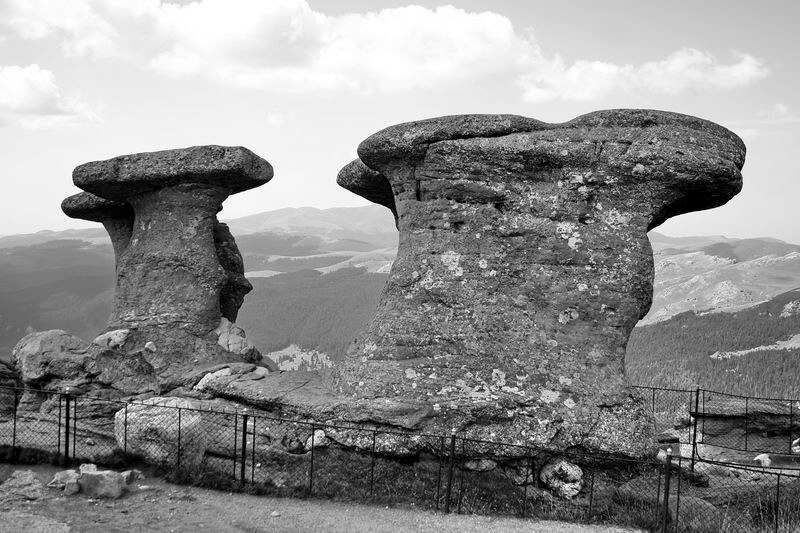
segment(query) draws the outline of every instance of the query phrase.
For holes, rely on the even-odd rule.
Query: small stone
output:
[[[156,346],[152,341],[147,341],[144,346],[145,350],[149,351],[149,352],[153,353],[157,351],[157,347]]]
[[[323,430],[318,429],[314,431],[313,437],[310,436],[306,441],[305,445],[305,449],[309,452],[312,448],[322,448],[327,447],[330,443],[330,438],[328,438]]]
[[[64,470],[56,473],[52,481],[47,484],[48,487],[57,488],[63,489],[67,483],[71,481],[76,482],[80,475],[77,471],[73,470]]]
[[[579,466],[571,463],[563,459],[556,459],[546,464],[542,469],[540,473],[540,480],[558,497],[564,499],[572,499],[577,495],[583,486],[583,471]]]
[[[281,516],[281,513],[277,511],[272,511],[270,514],[271,517],[277,517]]]
[[[81,475],[88,472],[96,472],[98,467],[94,464],[88,463],[85,464],[81,464],[79,468],[79,471]]]

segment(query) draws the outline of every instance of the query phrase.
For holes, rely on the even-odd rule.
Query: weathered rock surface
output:
[[[548,124],[518,116],[480,115],[445,117],[393,126],[375,134],[358,146],[361,163],[353,162],[339,174],[342,185],[379,203],[396,207],[400,237],[398,254],[375,316],[348,352],[347,359],[333,370],[332,385],[341,393],[364,400],[393,399],[433,406],[442,428],[458,427],[483,438],[492,433],[507,440],[564,448],[573,446],[640,456],[654,448],[649,415],[637,393],[627,386],[623,369],[625,347],[632,327],[650,309],[654,263],[646,232],[674,215],[722,205],[740,190],[745,148],[738,136],[715,124],[686,115],[648,110],[612,110],[588,114],[563,124]],[[385,191],[393,191],[393,205]]]
[[[267,183],[274,174],[269,163],[242,147],[201,146],[183,149],[128,155],[78,166],[73,173],[74,184],[87,191],[65,199],[61,207],[68,216],[102,222],[111,235],[117,262],[117,282],[113,311],[106,331],[95,340],[95,344],[142,356],[152,368],[162,389],[178,387],[186,370],[227,362],[260,360],[262,356],[252,344],[230,342],[234,352],[219,342],[219,332],[214,332],[222,320],[234,322],[244,297],[253,288],[245,278],[242,257],[227,226],[218,222],[216,216],[228,196]]]
[[[563,459],[558,459],[549,462],[540,470],[540,479],[544,485],[548,487],[552,493],[563,499],[572,499],[578,494],[583,486],[583,471],[579,466],[571,463]]]
[[[118,411],[115,416],[114,432],[118,447],[130,453],[141,456],[150,463],[176,465],[179,458],[181,463],[187,465],[197,464],[201,461],[206,450],[206,436],[204,432],[208,430],[202,423],[202,416],[192,401],[183,398],[153,397],[136,404],[129,405],[127,409]]]
[[[13,413],[15,397],[14,389],[20,386],[19,374],[16,369],[4,361],[0,361],[0,417]]]
[[[234,238],[226,224],[217,222],[214,227],[213,234],[215,247],[218,259],[226,274],[227,280],[220,293],[220,310],[223,318],[234,323],[238,315],[238,311],[243,302],[245,295],[252,291],[253,287],[244,275],[244,263],[240,252]]]
[[[145,359],[140,352],[125,353],[92,343],[87,342],[62,330],[50,330],[29,334],[19,341],[13,350],[12,357],[15,365],[19,372],[22,384],[32,389],[44,389],[65,392],[68,388],[77,393],[110,388],[121,394],[139,394],[158,391],[159,387],[153,367]]]
[[[122,496],[126,487],[125,479],[121,473],[109,470],[95,470],[89,471],[82,470],[77,481],[81,493],[90,498],[101,498],[116,499]]]
[[[127,203],[104,199],[89,193],[83,192],[67,197],[61,204],[62,211],[69,217],[78,219],[101,222],[110,236],[116,259],[120,257],[127,247],[131,237],[134,218],[133,209]]]
[[[110,325],[118,328],[150,326],[164,326],[187,329],[201,336],[216,328],[221,316],[220,294],[227,281],[226,271],[220,264],[214,243],[214,230],[221,204],[229,195],[268,183],[273,174],[271,165],[248,150],[238,147],[203,146],[184,149],[128,155],[82,165],[73,170],[73,181],[80,188],[106,199],[129,204],[135,213],[135,222],[129,244],[119,261],[114,315]]]
[[[13,472],[9,478],[0,485],[0,501],[29,500],[36,500],[41,499],[44,495],[44,489],[42,483],[38,479],[33,471],[27,470],[19,470]]]

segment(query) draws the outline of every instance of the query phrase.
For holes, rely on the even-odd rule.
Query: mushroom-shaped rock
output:
[[[115,255],[118,259],[126,248],[130,240],[134,216],[133,210],[129,204],[105,199],[89,193],[83,192],[67,197],[61,204],[62,211],[71,218],[93,221],[102,223],[111,239]]]
[[[82,165],[74,170],[73,181],[80,188],[106,199],[129,204],[136,215],[128,250],[119,258],[114,313],[109,328],[151,326],[181,328],[197,335],[207,334],[218,326],[221,318],[221,294],[229,284],[229,274],[220,263],[214,237],[218,224],[216,214],[227,196],[267,183],[274,174],[269,163],[242,147],[202,146],[183,149],[128,155]]]
[[[397,225],[397,214],[394,196],[390,183],[382,174],[367,167],[360,159],[356,159],[342,168],[337,177],[337,184],[346,189],[370,201],[386,207],[391,210]]]
[[[386,398],[431,404],[446,428],[457,425],[480,436],[562,447],[576,446],[641,456],[653,443],[648,413],[624,377],[624,351],[632,328],[648,310],[652,299],[653,259],[646,232],[674,215],[721,205],[740,191],[745,148],[740,138],[720,126],[694,117],[652,110],[614,110],[592,113],[558,125],[515,116],[481,115],[446,117],[397,125],[372,135],[358,147],[359,159],[372,171],[370,179],[385,178],[393,192],[400,235],[398,254],[376,313],[332,375],[335,387],[358,399]]]

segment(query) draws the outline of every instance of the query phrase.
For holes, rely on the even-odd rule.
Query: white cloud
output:
[[[746,54],[737,54],[737,62],[730,64],[720,64],[711,54],[690,48],[681,48],[660,61],[648,62],[639,66],[580,60],[567,67],[559,56],[545,68],[522,76],[520,83],[524,91],[523,98],[528,101],[563,100],[593,100],[621,92],[675,95],[687,91],[724,90],[747,85],[763,78],[769,73],[762,61]]]
[[[758,81],[769,73],[762,62],[749,54],[736,54],[733,63],[721,63],[709,53],[682,47],[662,60],[637,65],[581,60],[568,64],[560,55],[546,56],[530,32],[517,32],[508,18],[492,12],[473,13],[447,5],[431,9],[413,5],[374,12],[330,16],[314,10],[306,0],[197,0],[181,4],[150,0],[7,0],[0,13],[7,30],[24,39],[58,38],[66,55],[124,59],[161,74],[178,77],[194,76],[233,86],[292,92],[325,92],[335,90],[389,93],[419,89],[450,90],[477,84],[517,84],[525,101],[594,100],[623,91],[672,95],[688,91],[710,91],[730,89]]]
[[[65,125],[88,121],[97,121],[98,117],[87,104],[76,98],[64,98],[56,84],[53,73],[33,64],[26,67],[14,66],[0,66],[0,123],[15,123],[30,129],[45,129],[60,125]]]

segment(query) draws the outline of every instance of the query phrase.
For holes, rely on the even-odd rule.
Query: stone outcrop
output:
[[[103,223],[111,237],[117,261],[117,279],[113,310],[106,329],[94,343],[128,354],[141,354],[165,389],[177,388],[187,370],[228,362],[261,360],[262,356],[254,346],[246,342],[241,328],[236,328],[236,343],[229,334],[244,297],[253,288],[245,277],[243,260],[228,227],[215,218],[227,196],[268,183],[274,173],[269,163],[242,147],[200,146],[184,149],[128,155],[82,165],[73,172],[73,182],[85,191],[63,200],[62,209],[69,216]]]
[[[156,397],[147,399],[138,404],[128,406],[127,410],[119,410],[115,416],[114,432],[118,447],[143,458],[153,465],[176,464],[180,454],[180,462],[185,465],[197,464],[201,461],[206,450],[205,432],[209,430],[201,424],[202,416],[191,401],[181,398]]]
[[[648,310],[652,299],[653,259],[646,233],[672,216],[722,205],[741,189],[745,146],[735,134],[713,123],[684,115],[650,110],[612,110],[588,114],[562,124],[549,124],[519,116],[477,115],[445,117],[393,126],[371,136],[358,146],[359,159],[342,169],[339,184],[396,212],[400,237],[398,254],[375,315],[333,373],[332,384],[345,396],[374,401],[389,399],[433,406],[437,428],[461,428],[470,434],[562,448],[574,446],[641,456],[653,446],[648,410],[623,378],[624,352],[631,329]]]
[[[109,325],[116,328],[154,326],[186,329],[198,335],[206,334],[217,326],[221,317],[220,295],[229,278],[221,264],[214,243],[214,231],[222,202],[230,195],[267,183],[273,174],[270,164],[244,148],[204,146],[185,149],[122,156],[105,161],[87,163],[76,168],[73,174],[74,185],[105,199],[128,204],[133,208],[135,220],[129,244],[120,257],[113,317]]]

